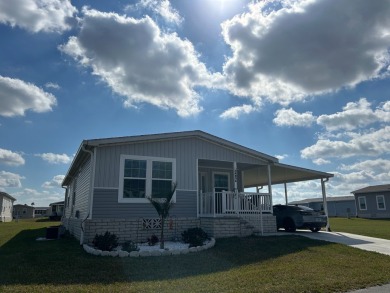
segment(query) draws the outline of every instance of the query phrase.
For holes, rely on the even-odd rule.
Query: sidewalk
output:
[[[341,232],[327,232],[323,231],[316,233],[301,230],[301,231],[293,233],[293,234],[307,237],[313,239],[343,244],[364,250],[376,252],[390,256],[390,240],[381,239],[353,234]]]

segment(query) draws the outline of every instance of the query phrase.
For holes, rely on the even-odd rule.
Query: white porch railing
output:
[[[271,195],[267,193],[261,193],[241,192],[237,193],[230,191],[224,191],[220,192],[208,192],[200,194],[200,216],[219,217],[236,215],[241,217],[245,217],[245,215],[252,215],[261,214],[265,212],[269,212],[272,213]]]

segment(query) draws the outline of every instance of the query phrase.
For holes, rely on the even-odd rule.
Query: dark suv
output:
[[[318,212],[312,209],[305,206],[295,205],[273,205],[273,213],[276,217],[277,225],[277,229],[282,228],[289,232],[293,232],[297,229],[309,228],[312,232],[317,232],[323,227],[327,226],[327,218],[322,212]]]

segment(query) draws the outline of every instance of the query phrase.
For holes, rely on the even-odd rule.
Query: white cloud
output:
[[[199,61],[197,52],[189,41],[181,39],[174,33],[170,34],[162,32],[153,20],[147,16],[141,19],[126,17],[113,13],[105,13],[94,10],[89,10],[85,8],[79,35],[70,37],[67,43],[59,47],[62,51],[71,56],[82,65],[91,68],[94,75],[98,76],[111,87],[113,91],[125,97],[124,104],[128,108],[144,102],[166,109],[170,108],[176,109],[178,114],[184,117],[197,114],[203,109],[198,105],[201,98],[193,88],[200,86],[212,87],[212,83],[221,75],[211,75],[204,64]]]
[[[72,6],[70,0],[14,0],[10,1],[0,1],[0,23],[11,25],[12,27],[17,26],[32,32],[36,33],[41,31],[46,32],[62,32],[71,28],[71,24],[70,23],[77,10],[76,8]]]
[[[302,150],[301,153],[301,157],[309,159],[325,158],[329,158],[333,157],[338,158],[346,158],[356,156],[377,156],[390,153],[390,126],[383,127],[385,128],[362,134],[346,142],[342,141],[320,140],[313,145]]]
[[[319,158],[314,160],[313,159],[313,163],[315,163],[317,165],[322,165],[328,164],[332,163],[328,160],[322,159],[323,158]]]
[[[282,160],[288,157],[288,154],[284,154],[282,155],[278,155],[274,156],[279,160]]]
[[[0,171],[0,187],[7,187],[18,188],[22,186],[21,181],[24,177],[14,173],[4,171]]]
[[[257,108],[251,105],[244,104],[246,105],[232,107],[225,111],[220,115],[221,118],[226,119],[238,119],[240,115],[244,114],[248,114],[252,112],[256,111]]]
[[[2,163],[11,166],[18,166],[26,164],[24,159],[20,154],[13,152],[9,150],[3,149],[0,148],[0,163]]]
[[[376,110],[375,111],[371,109],[371,104],[365,98],[361,98],[358,102],[350,102],[344,107],[342,112],[337,113],[329,115],[322,115],[318,117],[317,122],[319,125],[323,125],[328,131],[333,131],[343,129],[348,130],[352,130],[361,127],[363,127],[376,122],[390,122],[390,110],[388,106],[389,102],[387,102],[381,107]]]
[[[29,205],[33,202],[34,202],[36,207],[39,206],[49,206],[50,203],[64,200],[64,193],[62,192],[55,191],[51,190],[47,190],[41,191],[34,189],[30,188],[26,188],[22,190],[11,195],[18,199],[17,200],[19,204],[23,204],[25,203]]]
[[[49,82],[45,84],[46,89],[47,88],[60,89],[60,86],[58,84],[50,82]]]
[[[52,164],[67,164],[72,162],[73,157],[71,157],[65,154],[64,154],[45,153],[41,154],[37,154],[35,155],[40,157],[44,160]]]
[[[364,170],[368,172],[383,173],[390,172],[390,160],[383,159],[379,158],[380,159],[371,160],[367,160],[359,162],[349,165],[342,164],[340,167],[341,170]]]
[[[45,188],[55,188],[53,187],[60,188],[61,186],[61,184],[65,176],[63,175],[56,175],[50,180],[52,181],[47,181],[42,184],[42,187]]]
[[[129,5],[124,9],[127,10],[131,10],[136,9],[145,8],[149,9],[154,13],[161,16],[164,20],[171,23],[180,24],[183,20],[183,19],[180,15],[177,10],[174,9],[169,1],[170,0],[141,0],[141,1],[134,5]]]
[[[313,116],[312,112],[298,113],[294,110],[291,108],[287,109],[281,109],[276,111],[275,116],[276,116],[273,120],[274,123],[279,126],[294,126],[309,127],[315,120],[315,116]]]
[[[34,85],[21,80],[0,76],[0,115],[6,117],[23,116],[27,110],[39,113],[51,111],[52,107],[56,105],[56,98],[51,94],[46,92]]]
[[[390,8],[389,1],[376,1],[375,5],[365,0],[316,1],[304,0],[300,1],[282,1],[282,9],[272,11],[268,1],[259,1],[250,5],[250,12],[235,16],[222,24],[224,41],[232,48],[232,56],[224,63],[223,72],[227,79],[228,87],[232,93],[241,96],[248,96],[253,99],[266,98],[273,102],[286,105],[293,101],[303,100],[307,97],[335,91],[341,88],[354,86],[360,82],[376,78],[386,71],[389,64],[390,18]]]

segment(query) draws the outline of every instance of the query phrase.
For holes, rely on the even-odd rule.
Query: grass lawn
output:
[[[159,292],[343,292],[353,289],[390,282],[390,257],[335,244],[319,241],[297,236],[285,236],[218,239],[214,248],[201,252],[178,256],[151,257],[145,258],[123,258],[101,257],[86,254],[75,240],[71,238],[49,241],[34,241],[38,237],[45,236],[45,227],[54,224],[49,222],[20,221],[16,223],[0,223],[0,292]]]
[[[379,238],[386,239],[390,240],[390,219],[372,219],[352,218],[348,219],[346,218],[330,218],[330,224],[332,231],[352,233],[367,236]]]

